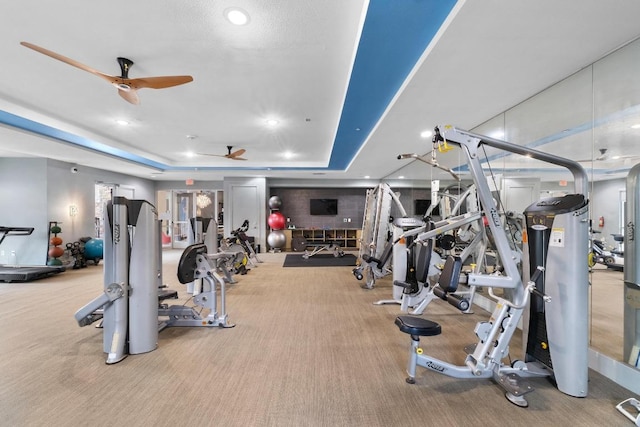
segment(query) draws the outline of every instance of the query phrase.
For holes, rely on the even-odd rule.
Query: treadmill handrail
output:
[[[0,226],[0,232],[2,232],[9,235],[30,235],[34,231],[34,227],[12,227]]]
[[[33,234],[34,228],[32,227],[12,227],[0,226],[0,233],[3,233],[0,239],[0,245],[7,236],[24,236]]]

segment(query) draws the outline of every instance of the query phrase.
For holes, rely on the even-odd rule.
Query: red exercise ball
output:
[[[281,230],[285,228],[286,220],[283,214],[279,212],[275,212],[271,214],[270,214],[268,218],[268,223],[269,227],[273,230]]]
[[[56,246],[61,245],[63,242],[62,238],[55,236],[53,237],[51,237],[50,241],[51,245]]]

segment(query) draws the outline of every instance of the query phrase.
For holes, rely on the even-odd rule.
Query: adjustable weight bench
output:
[[[310,242],[308,241],[304,243],[306,248],[303,255],[302,255],[305,260],[325,250],[333,253],[334,257],[340,257],[344,256],[344,252],[341,248],[340,245],[334,242]],[[311,248],[311,251],[308,249]]]

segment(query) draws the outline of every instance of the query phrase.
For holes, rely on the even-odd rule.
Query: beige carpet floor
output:
[[[30,283],[0,284],[0,426],[443,426],[622,426],[631,424],[614,409],[615,405],[632,394],[596,373],[590,373],[589,397],[578,399],[561,394],[545,378],[532,381],[537,390],[528,395],[529,408],[521,409],[505,400],[502,389],[489,380],[457,380],[419,368],[416,385],[404,383],[409,340],[393,323],[400,306],[374,306],[372,302],[391,297],[391,285],[388,279],[379,280],[374,290],[362,290],[348,267],[322,268],[282,268],[284,254],[261,254],[265,261],[228,288],[228,312],[236,328],[172,328],[161,331],[156,351],[130,357],[115,365],[105,365],[101,329],[77,327],[73,315],[76,310],[101,292],[102,265],[68,271],[55,277]],[[487,313],[477,309],[474,315],[462,315],[442,301],[433,301],[423,316],[442,324],[443,335],[422,340],[426,353],[460,365],[464,359],[463,346],[476,341],[473,329],[477,320],[487,320]],[[164,282],[180,292],[181,302],[188,302],[184,286],[177,283],[176,268],[179,252],[164,251]],[[514,357],[521,353],[519,337],[511,344]]]

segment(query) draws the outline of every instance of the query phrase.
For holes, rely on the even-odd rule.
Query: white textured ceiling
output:
[[[418,133],[442,122],[470,129],[577,71],[640,35],[635,17],[640,15],[640,2],[632,0],[519,1],[497,0],[459,2],[388,108],[346,170],[327,170],[368,5],[368,0],[278,1],[237,0],[205,1],[114,0],[104,3],[70,0],[55,2],[22,0],[7,7],[0,18],[0,50],[3,59],[0,74],[0,111],[21,117],[180,170],[163,172],[152,179],[172,180],[214,180],[229,176],[359,179],[366,175],[376,180],[391,175],[405,164],[395,158],[401,152],[426,153],[430,148]],[[156,169],[107,156],[4,125],[0,130],[0,157],[41,156],[150,178]],[[192,74],[194,82],[163,90],[141,89],[139,106],[126,103],[110,85],[90,74],[19,45],[25,40],[59,53],[108,74],[119,75],[116,57],[123,56],[135,61],[129,77]],[[225,154],[227,145],[246,149],[247,162],[207,156],[185,157],[186,151]],[[250,13],[250,24],[237,28],[225,20],[223,12],[227,7],[240,7]],[[402,172],[407,178],[426,179],[440,177],[418,162]],[[271,118],[279,120],[277,128],[269,128],[264,121]],[[127,127],[118,126],[114,120],[124,118],[132,123]],[[420,7],[420,2],[399,0],[411,7]],[[290,151],[294,157],[285,159],[283,152]],[[457,159],[448,159],[453,168]]]

